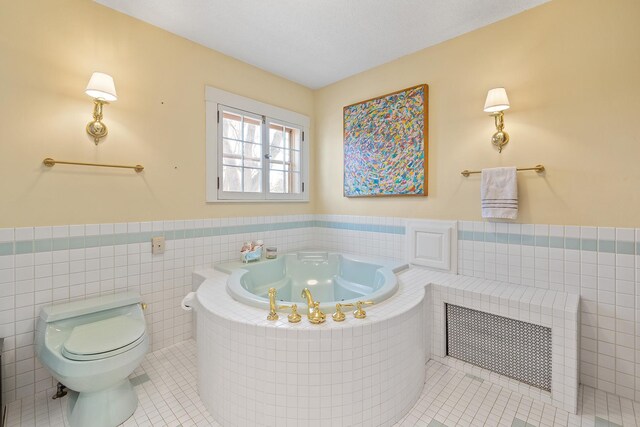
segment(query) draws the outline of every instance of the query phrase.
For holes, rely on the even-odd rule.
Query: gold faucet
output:
[[[267,319],[273,321],[278,319],[279,317],[276,310],[277,310],[276,299],[276,292],[277,292],[275,288],[271,287],[268,292],[270,310]]]
[[[302,316],[298,313],[297,308],[297,304],[292,304],[291,306],[283,305],[278,306],[278,309],[290,309],[291,313],[287,316],[289,322],[292,323],[296,323],[300,322]]]
[[[301,298],[306,298],[308,307],[308,311],[307,315],[310,322],[314,324],[319,324],[325,322],[327,316],[319,309],[319,302],[314,301],[310,291],[308,288],[304,288],[301,294]]]
[[[353,307],[354,305],[350,303],[337,303],[336,306],[336,311],[332,316],[333,320],[337,322],[341,322],[345,320],[346,316],[344,312],[343,313],[342,308],[347,307]]]
[[[267,319],[273,321],[278,320],[279,316],[277,313],[277,309],[290,309],[291,311],[287,318],[290,323],[297,323],[301,321],[301,317],[297,310],[297,304],[293,304],[290,306],[286,305],[282,305],[278,306],[276,302],[276,296],[277,292],[275,288],[270,288],[268,292],[270,309]]]
[[[361,307],[364,305],[372,305],[375,303],[372,301],[357,301],[356,304],[356,309],[353,314],[355,318],[362,319],[366,318],[366,311]]]

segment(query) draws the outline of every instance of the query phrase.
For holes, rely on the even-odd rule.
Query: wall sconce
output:
[[[96,145],[98,144],[99,140],[108,134],[108,130],[105,124],[102,123],[103,115],[102,111],[103,105],[117,100],[117,95],[113,78],[107,74],[99,72],[94,72],[91,77],[85,91],[86,94],[94,98],[94,102],[93,121],[89,122],[86,127],[87,133],[93,138]]]
[[[499,153],[501,153],[503,146],[509,142],[509,134],[503,131],[504,126],[503,111],[510,108],[509,100],[508,99],[505,88],[493,88],[488,92],[484,107],[484,111],[492,114],[489,114],[494,117],[495,121],[496,131],[492,137],[492,144],[498,148]]]

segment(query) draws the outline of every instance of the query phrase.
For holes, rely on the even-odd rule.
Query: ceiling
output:
[[[322,87],[347,77],[508,17],[541,4],[549,0],[135,0],[94,0],[99,3],[215,50],[313,89]]]

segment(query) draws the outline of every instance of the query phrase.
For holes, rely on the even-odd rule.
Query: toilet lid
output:
[[[104,353],[112,352],[125,347],[141,339],[145,332],[145,323],[143,319],[135,319],[128,316],[118,316],[111,318],[81,325],[74,327],[71,333],[63,345],[62,352],[65,357],[78,360],[85,360],[93,358],[92,356],[99,356]]]

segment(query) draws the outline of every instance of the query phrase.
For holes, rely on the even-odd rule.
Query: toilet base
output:
[[[97,427],[115,427],[122,423],[132,415],[137,407],[138,403],[137,395],[133,387],[128,378],[124,378],[126,379],[107,389],[93,392],[84,392],[80,393],[70,390],[68,398],[68,412],[67,417],[71,427],[84,427],[88,426]]]

